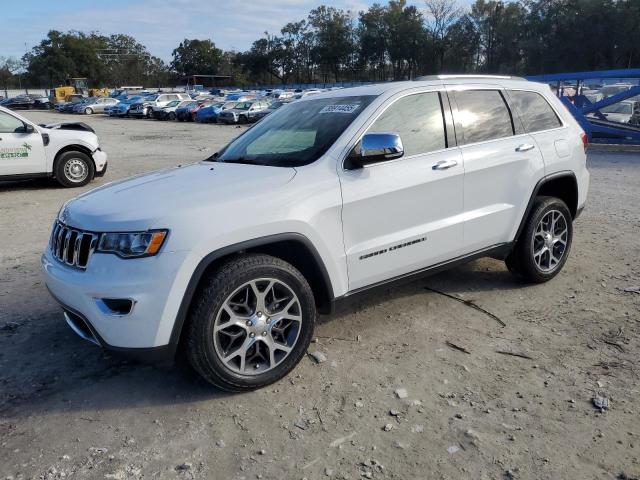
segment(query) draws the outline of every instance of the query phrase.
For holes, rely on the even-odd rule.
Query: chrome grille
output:
[[[51,251],[54,257],[61,262],[72,267],[85,270],[90,258],[97,246],[99,235],[95,233],[82,231],[77,229],[71,228],[58,221],[57,221],[54,226],[50,241],[50,245]]]

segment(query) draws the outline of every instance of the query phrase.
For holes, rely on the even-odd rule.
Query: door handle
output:
[[[457,161],[453,160],[443,160],[438,162],[432,166],[432,170],[444,170],[448,169],[457,165]]]
[[[515,148],[516,153],[517,152],[526,152],[531,150],[535,148],[535,146],[531,144],[522,144]]]

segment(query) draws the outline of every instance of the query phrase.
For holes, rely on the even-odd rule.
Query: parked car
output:
[[[51,104],[49,98],[39,95],[21,95],[9,99],[3,102],[3,106],[12,110],[27,109],[29,110],[34,109],[39,109],[46,110],[51,109]]]
[[[101,150],[98,138],[93,130],[87,125],[78,123],[39,125],[3,107],[0,107],[0,133],[2,137],[0,145],[0,180],[10,180],[43,177],[53,177],[64,187],[79,187],[87,184],[95,177],[104,175],[107,168],[107,155]]]
[[[197,113],[200,109],[211,105],[210,101],[203,100],[197,101],[194,100],[183,105],[176,110],[176,117],[178,121],[194,121],[196,117]]]
[[[153,118],[160,120],[176,120],[176,109],[186,104],[191,103],[189,100],[175,100],[162,107],[152,107],[152,114]]]
[[[219,102],[201,108],[197,111],[195,119],[196,122],[205,123],[216,123],[220,112],[233,108],[238,102]]]
[[[78,335],[98,345],[153,361],[173,358],[178,348],[203,377],[220,388],[239,392],[264,387],[284,377],[303,357],[311,341],[318,311],[331,313],[333,306],[368,290],[436,272],[483,256],[504,259],[510,271],[531,283],[547,282],[561,272],[571,250],[574,222],[586,203],[589,179],[586,162],[587,135],[546,85],[517,79],[448,76],[427,80],[388,83],[328,92],[296,101],[273,113],[205,161],[135,177],[96,189],[66,203],[57,215],[42,261],[47,288],[62,307],[66,321]]]
[[[600,112],[605,116],[607,120],[622,123],[629,123],[634,113],[640,109],[640,102],[627,100],[622,101],[617,103],[600,109]],[[590,116],[596,117],[592,114]]]
[[[258,121],[290,102],[279,101],[275,101],[270,104],[266,109],[255,112],[254,117],[255,115],[255,121]]]
[[[258,100],[246,102],[239,102],[231,109],[221,111],[218,117],[218,121],[226,124],[245,123],[252,123],[258,121],[257,113],[267,109],[270,103],[267,99],[262,100]]]
[[[145,117],[150,118],[152,115],[152,107],[163,107],[173,101],[180,101],[191,100],[191,97],[185,93],[165,93],[161,94],[148,96],[137,103],[132,105],[128,115],[140,118]]]
[[[109,108],[108,111],[109,116],[121,117],[125,117],[129,116],[129,111],[132,105],[141,102],[144,98],[140,96],[133,96],[120,101],[119,103]]]
[[[73,101],[63,103],[59,106],[58,111],[62,113],[74,113],[76,108],[82,108],[87,105],[92,101],[88,98],[83,97],[81,98],[74,98]]]
[[[78,104],[73,110],[74,113],[80,113],[89,115],[96,113],[105,113],[105,108],[113,106],[119,103],[118,99],[107,97],[93,97],[86,103],[82,104]]]

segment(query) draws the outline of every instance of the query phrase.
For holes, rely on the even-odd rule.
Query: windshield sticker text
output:
[[[342,113],[351,114],[361,106],[357,104],[343,104],[341,105],[329,105],[324,107],[319,113],[323,114],[324,113]]]

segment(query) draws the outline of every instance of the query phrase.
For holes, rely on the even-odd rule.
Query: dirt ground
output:
[[[319,365],[307,356],[288,378],[266,389],[238,396],[217,391],[184,367],[152,367],[128,362],[107,354],[77,337],[64,323],[61,312],[44,287],[38,263],[60,204],[81,192],[59,188],[47,181],[0,184],[0,479],[167,479],[363,479],[611,479],[640,477],[640,294],[629,289],[640,285],[640,153],[591,153],[589,158],[592,180],[588,207],[577,222],[571,256],[562,274],[547,284],[529,287],[514,280],[501,262],[485,259],[405,286],[358,298],[352,305],[321,322],[310,350],[325,353],[327,360]],[[96,129],[110,158],[109,172],[87,189],[125,176],[207,157],[241,130],[231,127],[95,117],[82,117]],[[43,112],[26,114],[38,122],[70,120],[69,116]],[[591,401],[597,395],[610,399],[609,410],[599,411]],[[473,301],[498,319],[455,299]]]

